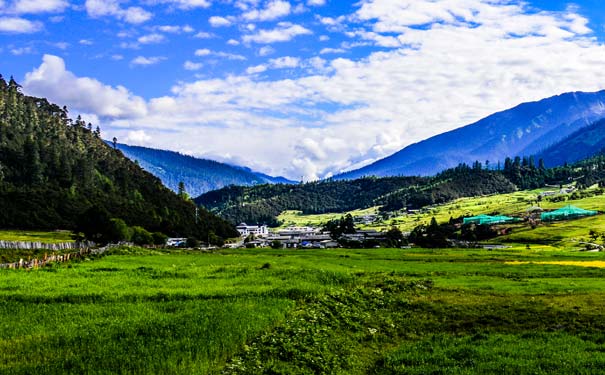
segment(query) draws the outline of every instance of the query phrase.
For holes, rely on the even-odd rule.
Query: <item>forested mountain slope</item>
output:
[[[226,222],[202,209],[196,221],[194,205],[178,196],[161,184],[160,180],[145,171],[102,141],[99,129],[78,119],[74,121],[68,118],[67,110],[49,102],[45,99],[25,96],[20,91],[20,87],[12,78],[9,83],[0,77],[0,228],[75,229],[82,220],[86,220],[87,212],[107,212],[110,217],[123,219],[129,225],[141,226],[151,231],[160,231],[168,235],[194,236],[203,239],[211,232],[222,237],[229,237],[235,234],[234,228]]]
[[[594,155],[605,149],[605,119],[594,123],[575,132],[561,141],[537,154],[535,158],[544,160],[546,166],[559,166],[568,163],[572,163]]]
[[[121,144],[117,143],[116,147],[132,160],[136,160],[142,168],[161,179],[164,185],[176,192],[180,182],[183,182],[187,193],[194,197],[209,191],[221,188],[230,185],[239,185],[246,186],[270,183],[291,183],[293,182],[282,177],[272,177],[246,168],[233,166],[215,161],[197,158],[171,151]]]
[[[250,187],[229,187],[207,193],[195,199],[197,203],[220,215],[233,223],[241,222],[277,225],[277,216],[285,210],[299,210],[306,214],[314,214],[331,212],[335,213],[380,206],[382,211],[395,211],[403,209],[417,209],[430,205],[444,203],[459,198],[512,192],[519,189],[529,189],[551,185],[569,184],[573,182],[580,188],[598,183],[605,186],[605,156],[598,155],[573,164],[552,168],[546,168],[543,161],[528,157],[506,158],[500,170],[487,168],[478,161],[470,165],[462,164],[431,177],[393,177],[381,178],[371,177],[354,180],[335,180],[295,185],[266,185]]]
[[[425,179],[416,177],[396,177],[392,178],[365,178],[352,181],[324,181],[293,185],[280,184],[276,185],[265,185],[249,187],[232,186],[206,193],[195,199],[196,203],[212,210],[231,222],[264,223],[271,225],[277,225],[277,217],[283,210],[298,210],[309,213],[341,212],[355,209],[359,207],[369,207],[375,205],[375,200],[380,197],[391,192],[414,185],[423,183]]]

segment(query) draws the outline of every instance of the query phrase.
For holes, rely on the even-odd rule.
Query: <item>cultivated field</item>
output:
[[[105,373],[192,374],[347,374],[508,373],[512,374],[595,373],[605,372],[605,270],[597,267],[605,258],[602,253],[542,250],[534,246],[504,250],[457,250],[383,249],[361,250],[237,250],[208,253],[154,251],[139,249],[118,249],[110,256],[38,270],[3,270],[0,274],[0,372],[8,374]],[[581,266],[553,263],[533,262],[582,262]]]

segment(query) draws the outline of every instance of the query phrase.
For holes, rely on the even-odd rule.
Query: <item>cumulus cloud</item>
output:
[[[251,10],[243,14],[243,18],[248,21],[268,21],[273,20],[289,15],[291,11],[291,5],[288,1],[278,0],[272,0],[266,4],[265,8],[261,9],[257,9]]]
[[[5,33],[24,34],[37,32],[41,30],[43,26],[42,23],[35,21],[31,21],[23,18],[17,17],[0,17],[0,33]]]
[[[209,18],[209,22],[212,27],[222,27],[229,26],[232,24],[232,20],[228,18],[219,16],[213,16]]]
[[[162,25],[156,27],[157,30],[166,33],[180,34],[183,33],[191,33],[195,31],[191,26],[187,25],[182,26],[176,25]]]
[[[151,0],[150,2],[153,4],[158,4],[162,3],[167,4],[172,4],[181,9],[186,10],[198,8],[207,8],[211,6],[212,2],[209,0]]]
[[[215,35],[211,33],[201,31],[195,34],[194,37],[200,39],[209,39],[215,37]]]
[[[301,65],[301,59],[296,57],[285,56],[280,58],[270,59],[267,64],[263,64],[247,68],[246,71],[247,74],[256,74],[264,72],[269,69],[275,69],[296,68]]]
[[[165,58],[160,56],[147,57],[143,56],[138,56],[131,61],[131,65],[136,66],[148,66],[157,64],[162,61],[166,59]]]
[[[138,38],[137,41],[142,44],[151,44],[160,43],[166,41],[166,37],[164,35],[156,33],[154,33],[150,34],[144,35]]]
[[[147,134],[144,130],[131,130],[133,131],[128,131],[124,140],[126,143],[138,145],[145,144],[151,141],[152,137]]]
[[[151,13],[140,7],[135,6],[126,8],[121,8],[119,0],[86,0],[85,4],[85,8],[89,16],[93,18],[98,18],[106,16],[112,16],[123,21],[134,24],[139,24],[147,21],[153,17]]]
[[[25,92],[30,95],[49,98],[55,102],[65,104],[77,111],[95,114],[101,117],[112,119],[130,119],[147,115],[147,106],[144,100],[130,92],[122,86],[112,87],[104,84],[94,79],[86,77],[78,77],[66,69],[64,61],[59,57],[51,55],[44,55],[42,64],[31,72],[26,74],[23,86]]]
[[[183,64],[184,69],[191,71],[196,71],[202,68],[204,64],[200,63],[196,63],[188,60]]]
[[[12,6],[9,8],[16,13],[23,14],[30,14],[52,12],[61,12],[65,10],[69,5],[68,1],[62,0],[18,0],[13,2]]]
[[[262,44],[268,44],[278,42],[286,42],[298,36],[312,34],[312,31],[300,25],[284,22],[280,22],[275,29],[264,29],[252,34],[244,35],[242,40],[247,43],[252,42]]]
[[[238,60],[242,61],[246,60],[246,57],[242,55],[224,52],[222,51],[213,51],[209,49],[205,48],[203,49],[199,49],[194,52],[195,56],[202,57],[208,56],[212,56],[224,58],[230,60]]]

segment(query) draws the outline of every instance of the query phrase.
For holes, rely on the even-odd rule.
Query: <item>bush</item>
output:
[[[123,241],[130,241],[132,236],[132,231],[125,222],[124,220],[118,218],[114,218],[110,220],[110,224],[108,230],[107,237],[107,241],[117,243]]]
[[[145,229],[139,226],[136,226],[132,228],[132,235],[131,239],[135,244],[140,245],[149,245],[154,244],[154,238],[152,234]]]
[[[191,248],[198,248],[200,245],[200,241],[197,239],[192,237],[188,237],[186,243],[186,247]]]
[[[152,233],[153,240],[153,244],[156,245],[162,246],[167,244],[166,243],[168,238],[169,237],[164,234],[160,232],[156,232]]]

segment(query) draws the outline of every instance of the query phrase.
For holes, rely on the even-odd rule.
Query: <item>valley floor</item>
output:
[[[57,265],[39,270],[3,270],[0,274],[0,373],[12,374],[105,373],[184,374],[368,374],[487,373],[502,374],[603,373],[605,368],[605,270],[598,267],[605,259],[602,253],[531,249],[467,250],[374,249],[370,250],[234,250],[211,253],[155,251],[125,247],[97,260]]]

